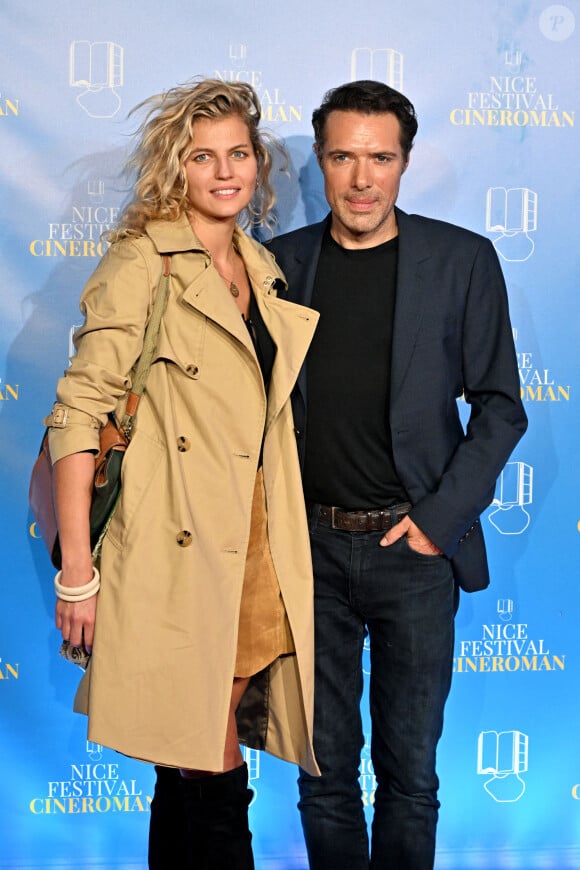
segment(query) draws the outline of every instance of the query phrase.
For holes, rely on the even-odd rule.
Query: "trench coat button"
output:
[[[189,376],[194,377],[198,374],[199,370],[198,366],[194,364],[188,364],[186,367],[186,371]]]
[[[191,447],[191,443],[189,439],[185,436],[178,436],[177,441],[177,448],[179,452],[187,452]]]
[[[192,541],[192,536],[191,532],[187,530],[184,530],[179,532],[176,538],[178,545],[182,547],[187,547],[191,545]]]

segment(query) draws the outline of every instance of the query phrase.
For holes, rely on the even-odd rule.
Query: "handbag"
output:
[[[100,448],[95,458],[95,470],[90,512],[90,537],[93,562],[99,558],[102,543],[120,496],[121,488],[121,470],[123,458],[129,444],[138,404],[143,392],[156,347],[159,330],[169,293],[170,269],[170,256],[162,255],[163,269],[149,321],[144,336],[143,349],[136,368],[132,389],[128,392],[125,412],[119,425],[113,413],[100,431]],[[62,561],[53,493],[53,469],[49,449],[47,428],[44,434],[39,453],[31,474],[29,490],[29,505],[38,529],[54,566],[60,570]]]

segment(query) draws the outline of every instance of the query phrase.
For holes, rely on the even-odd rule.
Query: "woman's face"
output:
[[[212,222],[231,221],[248,205],[255,193],[258,167],[257,160],[246,124],[237,114],[217,119],[199,119],[194,123],[191,150],[185,165],[192,219]]]

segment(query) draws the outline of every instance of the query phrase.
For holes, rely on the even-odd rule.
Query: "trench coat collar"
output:
[[[154,220],[147,224],[145,232],[152,240],[159,254],[170,254],[191,251],[196,251],[208,253],[193,231],[190,223],[186,215],[182,214],[176,221]]]
[[[182,301],[220,325],[239,341],[255,359],[255,351],[247,329],[237,308],[224,290],[223,280],[213,265],[212,256],[194,232],[187,217],[184,213],[175,221],[151,221],[145,230],[159,253],[178,254],[191,252],[200,255],[179,262],[172,267],[173,274],[182,286]],[[243,259],[255,292],[257,291],[257,283],[262,283],[269,279],[271,285],[281,275],[269,253],[267,262],[258,252],[259,246],[251,241],[237,225],[234,231],[234,239]],[[275,268],[275,274],[266,275],[268,262]]]
[[[182,214],[176,221],[170,221],[156,220],[149,223],[146,228],[147,234],[160,254],[170,254],[190,251],[204,254],[208,262],[212,262],[212,256],[194,232],[186,215]],[[249,237],[238,224],[234,229],[234,243],[242,255],[247,267],[263,268],[271,273],[274,278],[280,282],[277,287],[286,289],[287,285],[283,274],[277,265],[273,256],[266,248]]]
[[[277,293],[287,291],[286,281],[272,254],[246,234],[240,227],[236,226],[233,238],[246,267],[255,298],[267,329],[277,348],[269,389],[266,430],[272,425],[290,395],[314,333],[319,315],[310,309],[277,297]],[[225,329],[245,347],[259,371],[257,356],[246,326],[237,308],[224,290],[222,278],[213,266],[211,256],[194,233],[187,218],[184,214],[176,222],[156,221],[148,225],[147,233],[160,253],[198,252],[203,258],[191,263],[191,272],[179,269],[185,288],[181,299]]]

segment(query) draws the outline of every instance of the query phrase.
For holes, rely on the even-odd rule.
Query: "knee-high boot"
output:
[[[239,767],[224,773],[198,778],[181,778],[190,838],[190,870],[255,870],[251,842],[252,837],[248,823],[248,807],[253,794],[248,787],[248,767],[244,764]]]
[[[157,777],[151,806],[149,836],[148,861],[149,870],[186,870],[189,865],[188,829],[184,798],[181,783],[182,778],[178,769],[155,766]]]

